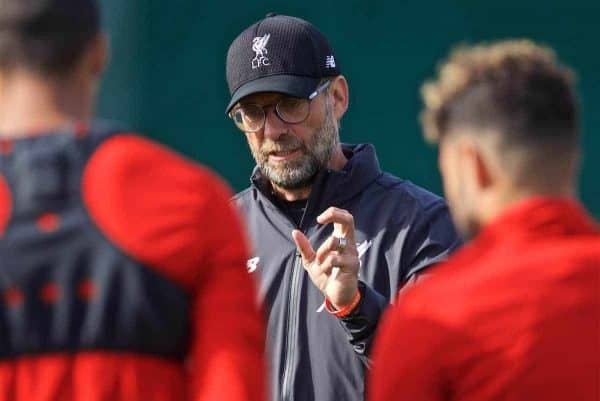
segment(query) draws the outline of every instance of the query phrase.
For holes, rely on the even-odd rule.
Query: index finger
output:
[[[333,235],[336,236],[345,238],[354,241],[354,219],[351,213],[346,210],[334,207],[331,207],[317,217],[317,221],[321,224],[325,224],[334,223],[334,228]]]
[[[299,252],[300,252],[304,264],[308,265],[313,262],[316,256],[316,253],[312,247],[309,240],[301,231],[297,230],[292,230],[292,236]]]

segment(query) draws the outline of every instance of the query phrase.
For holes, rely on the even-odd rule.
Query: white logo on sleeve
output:
[[[328,55],[330,56],[326,56],[325,63],[326,68],[335,68],[336,66],[335,60],[333,55]]]
[[[266,48],[268,42],[270,38],[270,34],[266,34],[261,37],[255,37],[252,41],[252,49],[255,53],[255,57],[252,61],[252,68],[254,69],[258,68],[262,66],[266,66],[270,65],[269,59],[265,55],[269,53]]]
[[[368,240],[366,240],[359,244],[357,242],[357,245],[358,257],[361,258],[371,246],[372,244],[372,240],[366,241]]]
[[[255,257],[250,259],[247,261],[247,267],[248,273],[252,273],[257,270],[260,259],[259,257]]]

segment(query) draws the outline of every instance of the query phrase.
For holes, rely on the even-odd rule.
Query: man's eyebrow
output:
[[[268,105],[272,105],[281,99],[285,97],[292,97],[287,95],[281,94],[276,94],[278,95],[271,98],[266,99],[271,101],[265,102],[267,101],[260,102],[259,100],[261,99],[246,99],[242,100],[237,104],[241,105],[248,104],[253,104],[264,105],[261,103],[265,103],[264,106]]]

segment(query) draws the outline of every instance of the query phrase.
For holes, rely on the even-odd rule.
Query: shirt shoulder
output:
[[[183,284],[193,281],[199,267],[207,257],[218,233],[217,226],[222,225],[228,226],[228,221],[237,219],[229,204],[231,192],[226,184],[211,171],[159,144],[135,134],[118,134],[104,141],[94,152],[86,165],[82,180],[82,193],[85,205],[93,221],[112,242],[135,258],[163,272]]]

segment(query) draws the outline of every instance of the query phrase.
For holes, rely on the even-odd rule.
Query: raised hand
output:
[[[302,257],[304,267],[312,281],[336,308],[340,309],[350,304],[358,291],[358,275],[360,264],[354,236],[354,218],[347,210],[331,207],[316,218],[320,224],[334,224],[333,234],[315,251],[306,236],[298,230],[294,230],[292,234],[298,250]]]

